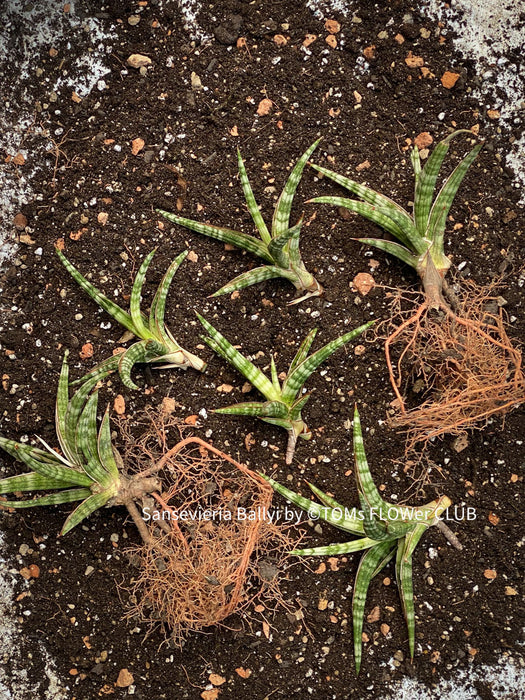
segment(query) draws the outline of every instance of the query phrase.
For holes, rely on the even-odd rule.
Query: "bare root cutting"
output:
[[[145,478],[154,473],[162,474],[163,492],[154,494],[143,502],[151,519],[147,524],[150,538],[132,552],[139,565],[139,573],[131,593],[135,603],[129,615],[166,625],[173,639],[179,644],[189,631],[197,631],[222,622],[233,613],[244,609],[256,598],[266,600],[271,607],[280,602],[276,574],[292,544],[282,527],[270,522],[267,516],[272,500],[272,489],[266,481],[242,464],[196,437],[188,437],[166,450],[166,423],[174,424],[174,419],[151,414],[151,428],[148,434],[132,444],[126,458],[138,468],[138,475]]]
[[[525,383],[522,367],[522,354],[512,343],[508,336],[502,310],[498,305],[495,294],[496,284],[481,288],[470,281],[462,283],[462,290],[455,294],[445,289],[447,300],[440,303],[438,310],[426,299],[408,313],[400,308],[406,299],[399,293],[394,300],[395,310],[392,322],[399,324],[392,329],[385,342],[385,350],[390,379],[396,395],[396,403],[401,412],[392,419],[393,426],[405,429],[407,433],[407,453],[419,444],[425,446],[430,439],[448,434],[459,435],[472,428],[481,428],[491,416],[503,416],[525,400]],[[415,408],[407,408],[401,393],[403,368],[407,363],[410,368],[409,381],[421,380],[425,401]],[[395,345],[400,347],[396,363],[392,359],[392,349]]]

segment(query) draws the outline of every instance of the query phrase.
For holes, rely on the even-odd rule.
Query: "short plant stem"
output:
[[[443,520],[439,519],[436,523],[436,526],[444,536],[448,540],[452,546],[459,550],[463,550],[463,546],[457,537],[450,529]]]
[[[285,460],[287,464],[291,464],[293,459],[294,454],[297,441],[297,435],[294,430],[290,430],[289,433],[288,441]]]

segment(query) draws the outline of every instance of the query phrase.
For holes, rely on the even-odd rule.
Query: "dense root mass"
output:
[[[481,428],[491,416],[503,416],[525,400],[525,381],[522,369],[522,355],[508,336],[501,306],[501,298],[496,295],[497,286],[481,287],[471,282],[463,282],[460,292],[446,291],[447,302],[435,311],[426,301],[408,314],[401,310],[402,297],[396,297],[397,313],[394,319],[403,314],[403,319],[386,341],[386,349],[392,383],[397,394],[397,404],[402,411],[392,419],[392,425],[407,430],[407,449],[424,446],[430,439],[448,434],[458,435],[472,428]],[[423,402],[413,408],[407,408],[399,392],[402,369],[405,362],[410,368],[410,383],[423,394]],[[402,347],[395,369],[390,357],[390,349],[397,345]]]
[[[198,438],[187,438],[166,450],[166,415],[152,421],[153,429],[134,445],[135,456],[142,465],[154,462],[156,471],[160,466],[164,485],[164,492],[144,501],[144,514],[151,537],[144,545],[132,551],[139,570],[132,592],[135,603],[129,614],[144,620],[163,624],[176,642],[181,642],[187,633],[221,623],[234,612],[245,609],[255,598],[266,601],[266,606],[272,608],[280,601],[276,576],[279,567],[292,545],[282,527],[269,521],[267,517],[272,501],[272,490],[268,483],[246,467]]]

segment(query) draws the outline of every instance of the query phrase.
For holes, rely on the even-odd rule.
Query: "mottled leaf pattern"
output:
[[[451,503],[446,496],[420,507],[398,506],[388,503],[382,499],[371,477],[364,448],[359,414],[356,407],[354,414],[354,453],[358,491],[362,510],[345,508],[334,499],[312,485],[309,486],[324,505],[315,503],[286,488],[269,477],[265,477],[275,490],[292,503],[310,514],[354,535],[368,535],[349,542],[319,547],[294,550],[292,554],[300,555],[333,556],[368,549],[361,558],[354,586],[352,606],[354,646],[356,672],[359,673],[362,655],[362,636],[366,599],[370,582],[388,563],[396,554],[396,578],[408,631],[410,654],[414,655],[415,621],[412,576],[412,553],[425,531],[437,522],[437,518]]]
[[[299,240],[302,223],[302,218],[295,226],[290,227],[290,215],[294,196],[301,178],[305,166],[320,140],[310,146],[295,165],[282,191],[274,211],[271,233],[264,221],[254,196],[240,151],[238,154],[239,177],[249,212],[261,239],[238,231],[199,222],[160,209],[156,211],[170,221],[193,231],[230,244],[247,251],[261,258],[269,264],[241,274],[220,288],[213,296],[228,294],[254,284],[277,277],[288,279],[299,290],[306,293],[294,303],[314,295],[322,294],[322,287],[305,268],[299,250]]]
[[[289,441],[286,456],[286,462],[291,463],[297,438],[310,439],[311,435],[301,417],[301,410],[309,398],[308,394],[296,399],[305,382],[318,366],[340,347],[365,331],[373,322],[368,323],[344,335],[328,344],[309,357],[307,356],[316,333],[315,329],[309,333],[301,345],[293,361],[289,372],[281,388],[273,358],[271,360],[271,381],[259,369],[231,345],[227,339],[197,312],[198,318],[210,336],[204,338],[205,342],[218,354],[235,367],[256,388],[268,399],[267,403],[247,402],[215,411],[223,414],[254,415],[266,422],[286,429],[289,433]]]
[[[142,263],[133,283],[130,300],[130,314],[125,312],[101,293],[83,277],[57,248],[56,253],[66,268],[83,289],[105,310],[116,320],[140,339],[137,343],[133,344],[125,353],[109,358],[89,372],[79,381],[84,382],[92,378],[101,379],[117,369],[125,386],[131,389],[139,389],[131,378],[131,370],[136,362],[161,363],[164,357],[168,358],[168,367],[192,367],[202,372],[206,365],[200,358],[186,351],[178,344],[169,330],[164,326],[164,318],[166,299],[174,274],[186,256],[187,250],[180,254],[171,264],[161,282],[154,297],[149,318],[144,315],[140,308],[142,290],[146,274],[155,253],[155,249],[148,254]],[[145,352],[149,347],[150,355]]]

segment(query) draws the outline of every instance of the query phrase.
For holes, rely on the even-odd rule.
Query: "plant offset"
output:
[[[139,389],[131,378],[131,371],[136,363],[145,363],[160,364],[165,368],[192,368],[203,371],[206,365],[201,359],[181,347],[165,325],[164,319],[167,295],[174,275],[187,255],[187,251],[183,252],[172,262],[159,285],[151,306],[149,317],[145,316],[140,307],[142,290],[147,270],[156,250],[151,251],[141,265],[133,284],[130,300],[130,313],[126,312],[96,289],[89,281],[78,272],[61,251],[57,249],[57,254],[65,267],[78,284],[106,311],[121,325],[133,334],[141,339],[126,350],[115,355],[101,363],[77,382],[82,382],[92,377],[102,379],[117,369],[125,386],[131,389]]]
[[[288,431],[289,438],[286,453],[286,463],[291,465],[298,437],[309,440],[312,436],[301,416],[301,412],[311,394],[300,394],[302,387],[312,373],[339,348],[357,337],[371,326],[372,321],[332,341],[308,357],[308,354],[318,329],[311,330],[297,352],[281,385],[273,356],[271,360],[271,380],[230,344],[228,340],[198,313],[199,319],[210,336],[202,338],[218,354],[231,364],[263,394],[267,400],[263,402],[246,402],[215,410],[219,414],[255,416],[266,422],[283,428]]]
[[[253,193],[240,152],[238,150],[238,160],[239,176],[249,211],[261,239],[233,230],[201,223],[158,209],[157,211],[170,221],[194,231],[230,244],[250,252],[264,260],[268,264],[251,270],[240,275],[217,291],[213,296],[230,293],[263,281],[281,277],[289,280],[304,295],[290,303],[296,304],[307,298],[320,295],[323,290],[321,286],[304,265],[299,249],[302,219],[294,226],[290,227],[290,217],[293,199],[307,161],[319,143],[318,139],[307,150],[295,165],[278,200],[274,213],[270,232],[261,214]]]
[[[472,132],[461,130],[452,133],[436,145],[423,168],[417,145],[412,149],[411,160],[415,175],[415,189],[412,215],[391,199],[370,188],[325,168],[311,164],[314,169],[355,194],[359,199],[325,196],[312,198],[311,203],[326,203],[345,208],[370,220],[396,238],[399,242],[373,238],[355,238],[360,242],[377,248],[396,257],[416,270],[422,283],[424,299],[414,310],[406,311],[397,308],[393,314],[390,333],[385,342],[385,353],[391,382],[401,414],[394,419],[394,425],[406,429],[408,450],[420,443],[426,445],[430,439],[449,433],[462,434],[467,429],[481,426],[493,415],[503,415],[525,401],[525,379],[521,368],[522,356],[508,337],[501,307],[494,312],[487,310],[495,303],[494,285],[484,289],[468,282],[458,289],[450,287],[445,278],[451,264],[443,249],[447,219],[459,187],[484,144],[477,144],[459,163],[435,195],[439,173],[454,137]],[[422,380],[425,400],[415,408],[407,410],[401,390],[402,364],[405,359],[410,361],[410,380]],[[393,344],[400,345],[396,367],[392,357]],[[394,322],[396,316],[402,321],[396,326]],[[401,291],[397,300],[401,307]]]
[[[353,429],[353,444],[358,492],[361,510],[349,510],[335,500],[312,485],[309,486],[323,505],[319,505],[291,491],[270,478],[266,477],[275,490],[291,502],[316,517],[348,533],[361,536],[358,540],[315,548],[295,550],[291,553],[301,556],[332,556],[367,550],[361,559],[355,580],[352,606],[354,647],[356,671],[360,670],[362,653],[362,637],[365,603],[370,582],[389,562],[392,558],[396,557],[396,578],[408,630],[410,654],[413,659],[415,647],[415,618],[412,573],[412,558],[415,548],[428,528],[437,525],[457,548],[462,548],[457,539],[439,518],[452,502],[445,496],[419,507],[403,506],[389,503],[383,500],[373,481],[368,465],[364,448],[359,415],[356,407],[354,414]]]

